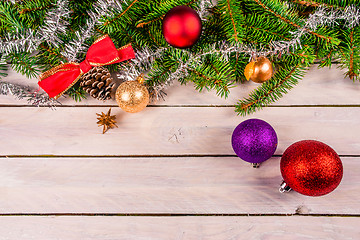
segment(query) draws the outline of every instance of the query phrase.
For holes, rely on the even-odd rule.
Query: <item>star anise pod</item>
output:
[[[96,119],[100,120],[96,123],[100,126],[103,126],[103,134],[109,129],[115,127],[113,126],[118,127],[116,124],[116,117],[115,115],[111,116],[111,107],[106,115],[103,111],[101,114],[96,113],[97,116],[100,116]]]

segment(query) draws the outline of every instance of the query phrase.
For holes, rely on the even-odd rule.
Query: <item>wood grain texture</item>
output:
[[[247,83],[233,89],[228,99],[221,99],[213,92],[198,93],[192,85],[182,87],[177,83],[167,89],[166,101],[160,101],[139,114],[128,114],[115,107],[111,112],[117,115],[119,128],[111,130],[103,136],[96,124],[96,113],[109,110],[101,105],[117,106],[115,101],[103,103],[91,99],[78,103],[62,98],[63,106],[54,111],[47,108],[24,107],[28,102],[15,100],[9,96],[0,96],[0,157],[0,212],[0,239],[34,239],[38,240],[59,239],[73,240],[86,239],[112,240],[117,239],[195,239],[217,239],[222,240],[245,239],[342,239],[360,239],[360,217],[330,217],[326,215],[360,215],[360,124],[360,84],[344,78],[342,70],[313,68],[293,90],[272,106],[246,118],[236,116],[231,106],[258,86],[253,83]],[[282,194],[277,191],[280,183],[279,156],[266,161],[258,170],[253,168],[233,155],[230,140],[233,129],[242,121],[249,118],[260,118],[269,122],[278,134],[279,144],[276,154],[281,154],[291,144],[302,139],[317,139],[330,145],[343,156],[344,176],[339,187],[331,194],[321,197],[307,197],[294,192]],[[206,215],[217,214],[217,216],[156,216],[90,216],[97,214],[177,214]],[[28,84],[37,89],[36,80],[27,80],[21,75],[11,72],[4,80],[15,83]],[[89,216],[4,216],[14,214],[88,214]],[[254,215],[259,214],[296,214],[308,216],[218,216],[222,214]],[[42,158],[34,155],[58,155],[59,157]],[[22,155],[18,157],[5,158],[9,155]],[[209,107],[219,104],[223,107]]]
[[[273,105],[317,105],[360,104],[360,83],[353,82],[349,79],[344,77],[344,71],[337,69],[336,65],[332,68],[317,69],[315,65],[307,74],[301,82],[285,96]],[[192,84],[187,84],[190,86],[182,86],[176,82],[171,86],[166,89],[167,96],[164,101],[160,100],[154,104],[159,105],[234,105],[238,100],[248,96],[250,92],[260,85],[250,82],[232,88],[228,99],[223,99],[217,96],[215,91],[206,91],[199,93]],[[78,103],[69,98],[60,98],[61,103],[66,106],[85,105],[104,105],[102,104],[117,106],[115,100],[108,101],[104,103],[90,97],[85,101]],[[3,80],[15,83],[31,85],[34,90],[38,89],[37,83],[37,79],[25,79],[25,77],[12,71],[9,71],[9,76]],[[10,96],[0,96],[0,103],[3,105],[23,105],[28,103],[25,100],[19,101]]]
[[[344,167],[344,176],[341,184],[334,192],[322,197],[307,197],[294,192],[282,194],[278,191],[282,179],[279,168],[279,158],[273,158],[267,161],[258,169],[254,169],[247,163],[235,157],[207,157],[185,158],[176,158],[4,158],[0,159],[0,213],[78,213],[165,214],[177,213],[182,214],[294,214],[298,212],[304,214],[360,214],[360,174],[360,158],[342,158]]]
[[[358,239],[360,236],[360,231],[358,227],[360,223],[359,218],[323,217],[303,217],[299,216],[285,217],[175,217],[102,217],[0,217],[0,234],[2,240],[15,240],[22,239],[47,240],[51,239],[68,240],[112,240],[116,239],[137,240],[178,240],[182,239],[193,240],[244,240],[255,239],[278,240],[309,240],[314,239],[343,240]]]
[[[124,113],[119,109],[113,109],[112,114],[116,114],[119,128],[109,130],[107,134],[102,134],[102,130],[96,124],[96,113],[105,112],[109,109],[104,107],[86,108],[59,108],[54,111],[47,108],[18,108],[9,107],[0,109],[0,134],[2,138],[0,149],[0,155],[122,155],[187,155],[191,154],[218,155],[234,155],[231,145],[231,135],[234,128],[242,121],[248,118],[257,118],[264,119],[272,125],[278,134],[279,143],[276,154],[282,154],[285,149],[294,142],[304,139],[317,139],[330,145],[341,155],[360,155],[360,126],[357,121],[360,117],[360,108],[307,108],[281,107],[267,108],[246,118],[238,117],[230,107],[189,107],[165,108],[159,107],[147,108],[143,112],[135,114]]]

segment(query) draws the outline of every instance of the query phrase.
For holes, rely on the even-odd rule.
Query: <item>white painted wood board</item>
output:
[[[273,158],[263,163],[259,169],[254,169],[247,163],[235,157],[204,157],[150,158],[0,158],[0,214],[35,213],[77,213],[170,214],[174,213],[183,214],[294,214],[299,211],[304,214],[360,214],[360,158],[343,157],[344,175],[342,182],[336,190],[330,194],[320,197],[309,197],[293,192],[281,194],[278,190],[282,180],[279,167],[280,157]]]
[[[352,81],[344,76],[345,71],[336,68],[335,64],[331,69],[327,68],[317,69],[317,66],[313,66],[303,79],[286,95],[273,105],[328,105],[351,104],[360,105],[360,83]],[[181,86],[177,81],[164,91],[168,94],[164,101],[160,100],[152,104],[159,105],[232,105],[236,104],[238,100],[248,96],[250,92],[259,86],[258,84],[251,82],[244,84],[240,84],[232,88],[228,99],[221,98],[217,96],[215,91],[209,91],[198,92],[191,83],[186,86]],[[9,76],[3,79],[5,81],[31,86],[34,90],[38,90],[37,79],[27,79],[20,74],[13,71],[9,71]],[[60,98],[60,102],[65,106],[80,105],[110,105],[117,106],[115,100],[103,102],[95,100],[90,97],[86,100],[78,103],[69,98]],[[10,96],[0,96],[0,105],[23,105],[28,103],[25,100],[19,101]],[[119,84],[118,80],[115,81]]]
[[[21,239],[34,240],[47,240],[51,239],[68,240],[112,240],[116,239],[137,240],[178,240],[182,239],[193,240],[244,240],[255,239],[278,240],[317,240],[321,239],[336,240],[344,240],[359,239],[360,235],[359,227],[360,222],[359,218],[329,217],[306,217],[302,216],[276,217],[270,217],[266,216],[262,217],[202,217],[198,216],[186,217],[125,217],[121,216],[109,217],[98,216],[94,217],[80,217],[76,216],[54,217],[0,217],[0,234],[2,240],[17,240]]]
[[[360,108],[344,107],[316,107],[312,108],[284,107],[267,108],[245,118],[237,116],[231,107],[150,107],[139,113],[135,114],[126,113],[115,107],[112,112],[117,118],[119,128],[111,129],[106,134],[102,134],[102,129],[97,126],[96,113],[107,112],[108,107],[62,107],[54,111],[48,108],[27,108],[5,107],[0,109],[0,134],[2,138],[0,148],[0,155],[144,155],[187,155],[191,154],[204,155],[234,155],[231,145],[231,135],[234,128],[242,121],[249,118],[257,118],[264,119],[272,125],[278,134],[279,143],[276,154],[282,154],[285,149],[294,142],[305,139],[316,139],[331,145],[340,155],[349,155],[360,154],[360,127],[359,123],[360,115]]]
[[[0,239],[67,239],[137,239],[284,239],[360,239],[360,156],[360,83],[344,78],[342,71],[335,68],[316,70],[315,66],[297,86],[275,104],[245,118],[236,116],[231,106],[259,85],[250,82],[234,88],[228,99],[220,99],[213,91],[198,93],[192,85],[182,87],[177,83],[167,89],[166,101],[160,101],[139,114],[128,114],[117,108],[114,100],[104,103],[91,99],[78,103],[62,98],[63,106],[54,111],[47,108],[28,107],[26,101],[19,101],[10,96],[0,96],[0,156],[17,155],[21,157],[0,158]],[[282,194],[277,191],[280,183],[279,157],[273,157],[256,170],[233,155],[230,140],[233,129],[242,121],[249,118],[260,118],[269,122],[276,130],[279,138],[279,147],[275,154],[280,155],[291,143],[304,139],[316,139],[331,145],[342,157],[344,168],[344,177],[339,187],[331,194],[321,197],[307,197],[294,192]],[[96,124],[96,113],[109,110],[104,105],[114,106],[112,112],[117,116],[119,128],[102,135]],[[27,80],[22,76],[10,71],[10,75],[3,80],[28,85],[37,90],[36,79]],[[299,213],[307,216],[279,216],[283,214],[290,215]],[[113,214],[118,216],[92,216],[95,214]],[[37,155],[54,155],[59,156],[46,158]],[[182,216],[165,216],[169,214],[185,214]],[[238,216],[220,216],[229,213]],[[72,216],[73,212],[84,216]],[[45,216],[31,216],[38,213]],[[52,216],[58,213],[65,216]]]

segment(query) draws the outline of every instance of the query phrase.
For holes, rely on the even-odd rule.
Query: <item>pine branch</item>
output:
[[[356,27],[356,28],[345,30],[343,30],[344,42],[343,40],[339,48],[341,52],[341,68],[345,68],[349,71],[346,72],[346,76],[353,80],[358,80],[360,75],[360,51],[359,47],[360,43],[360,27]]]
[[[154,22],[156,22],[163,19],[164,15],[163,16],[150,20],[146,21],[148,22],[143,22],[141,19],[136,25],[137,28],[141,28]]]
[[[79,102],[83,101],[82,100],[87,98],[86,96],[86,92],[80,85],[80,83],[77,83],[66,92],[67,95],[71,97],[74,101]]]
[[[5,60],[0,57],[0,80],[1,78],[2,77],[6,77],[7,75],[8,66]]]
[[[249,61],[249,57],[247,55],[236,52],[234,54],[233,52],[230,56],[229,62],[233,70],[234,70],[235,80],[237,82],[243,83],[247,81],[244,74],[244,70]]]
[[[316,7],[320,6],[320,4],[316,2],[304,0],[291,0],[291,2],[301,5],[308,7]]]
[[[280,12],[280,10],[277,12],[268,6],[272,6],[275,9],[280,9],[280,8],[275,6],[280,4],[276,2],[278,1],[276,0],[254,0],[256,3],[267,11],[271,13],[278,18],[283,21],[297,28],[301,28],[301,24],[294,21],[296,19],[294,14],[289,15],[285,12]],[[317,37],[325,40],[329,43],[333,41],[331,37],[325,36],[313,31],[309,29],[304,29],[308,32],[313,35]]]
[[[120,65],[120,72],[117,74],[118,78],[124,80],[122,81],[132,80],[136,79],[139,75],[150,71],[150,70],[161,57],[161,56],[166,55],[163,53],[167,50],[164,48],[160,48],[155,51],[154,51],[149,48],[144,48],[144,49],[137,51],[135,58],[128,61],[123,64]]]
[[[229,13],[231,21],[232,26],[234,33],[234,35],[233,35],[235,39],[236,43],[239,40],[237,35],[238,35],[237,31],[237,27],[236,27],[234,19],[233,12],[230,5],[230,0],[227,0],[227,9]]]
[[[247,99],[241,100],[237,103],[235,111],[239,114],[243,116],[250,114],[276,101],[289,91],[293,86],[297,84],[300,79],[304,76],[306,68],[300,65],[296,65],[288,68],[279,69],[275,76],[267,82],[263,84],[251,93]]]
[[[0,22],[1,22],[5,25],[7,29],[11,31],[12,30],[21,29],[24,27],[24,23],[20,18],[20,16],[18,12],[14,7],[9,4],[5,2],[0,2]]]
[[[317,7],[324,6],[328,8],[344,9],[345,5],[344,7],[341,3],[343,1],[337,1],[339,0],[334,1],[332,0],[328,1],[306,0],[290,0],[290,2],[307,7],[311,7],[315,8]],[[349,2],[350,3],[346,3],[347,5],[354,4]]]
[[[350,64],[349,71],[345,74],[352,80],[356,77],[358,77],[354,70],[354,48],[355,50],[354,41],[354,32],[355,31],[351,30],[350,35],[350,57],[349,66]]]
[[[215,89],[218,96],[222,97],[227,98],[230,92],[230,87],[231,89],[232,85],[233,84],[213,76],[211,77],[207,76],[202,73],[195,70],[188,70],[192,73],[197,77],[192,81],[195,83],[196,91],[197,89],[200,93],[204,88],[209,91],[213,89]]]
[[[16,8],[20,15],[20,18],[26,21],[26,22],[32,29],[36,29],[43,24],[44,20],[49,9],[50,9],[56,6],[53,4],[53,0],[27,0],[25,1],[24,1],[20,4],[18,4],[17,8]]]
[[[222,18],[222,14],[223,14],[220,9],[216,6],[213,7],[209,9],[208,10],[209,14],[206,18],[206,21],[203,22],[203,33],[201,38],[200,38],[198,46],[208,46],[209,44],[213,44],[214,42],[225,41],[227,38],[227,34],[222,23],[223,23]]]
[[[290,41],[292,37],[290,33],[292,29],[289,25],[277,19],[271,18],[267,16],[254,14],[252,15],[247,15],[243,26],[246,31],[246,42],[251,42],[257,44],[262,44],[267,45],[273,41]]]
[[[196,65],[189,64],[189,66],[187,69],[190,73],[188,77],[179,79],[180,82],[184,83],[190,81],[194,83],[197,90],[201,92],[204,88],[209,91],[213,89],[216,90],[218,96],[227,98],[231,88],[234,86],[234,73],[229,62],[226,62],[224,58],[220,57],[216,54],[212,55],[208,55]]]
[[[61,59],[65,62],[68,62],[68,59],[64,57],[61,53],[57,52],[56,51],[56,50],[50,48],[44,44],[40,44],[40,48],[44,49],[47,52],[51,55],[59,59]]]
[[[171,78],[171,75],[176,72],[180,65],[180,60],[185,63],[189,58],[188,53],[182,51],[177,49],[170,49],[164,52],[162,57],[155,60],[153,64],[153,67],[146,78],[145,83],[148,87],[154,87],[160,85],[166,84],[166,85],[170,84],[175,77]]]
[[[134,1],[129,4],[125,2],[122,4],[120,9],[112,9],[111,13],[108,14],[100,19],[101,25],[97,26],[99,30],[110,35],[116,44],[120,46],[130,43],[132,44],[134,48],[138,48],[139,49],[143,47],[154,45],[153,41],[151,39],[146,32],[147,28],[144,32],[142,29],[137,28],[134,24],[137,20],[147,8],[145,2],[148,2],[150,0],[145,0],[141,1]]]
[[[144,10],[146,10],[147,14],[146,14],[139,19],[135,24],[136,27],[141,28],[145,26],[153,24],[154,22],[158,22],[163,19],[163,18],[168,11],[173,8],[177,6],[184,5],[192,7],[196,7],[197,6],[193,4],[197,2],[197,0],[165,0],[161,1],[151,1],[147,2],[147,5]]]
[[[321,5],[325,6],[329,8],[344,8],[348,6],[353,5],[360,6],[360,2],[357,0],[311,0],[313,1],[305,0],[308,2],[313,2],[314,4],[317,3]]]
[[[307,0],[290,0],[290,2],[307,7],[311,7],[315,8],[321,6],[325,6],[328,8],[335,8],[342,9],[345,8],[341,6],[341,1],[338,1],[338,0],[332,3],[330,2],[332,1],[325,1]]]
[[[32,58],[30,54],[25,52],[20,52],[22,53],[13,53],[8,55],[7,60],[7,61],[11,63],[11,67],[16,71],[19,72],[29,78],[33,78],[37,77],[41,70],[37,67],[37,63],[35,58]]]
[[[103,25],[106,26],[114,22],[123,16],[137,1],[138,3],[138,0],[133,0],[131,4],[120,14],[116,16],[110,20],[106,21]]]
[[[22,15],[32,13],[39,11],[46,10],[52,7],[53,7],[51,1],[47,0],[33,0],[29,1],[24,1],[24,4],[23,4],[19,6],[19,14]]]
[[[232,42],[239,43],[237,42],[242,42],[243,37],[244,39],[244,34],[245,30],[243,26],[245,21],[244,15],[242,9],[241,2],[240,2],[236,0],[219,0],[218,5],[218,7],[222,14],[221,17],[223,27],[229,41]]]

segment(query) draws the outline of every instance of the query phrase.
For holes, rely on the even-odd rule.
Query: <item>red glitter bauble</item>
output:
[[[178,6],[171,9],[165,16],[162,23],[162,31],[166,41],[171,45],[177,48],[187,48],[193,46],[197,42],[200,37],[202,29],[202,25],[201,20],[199,16],[196,11],[189,7],[185,6]]]
[[[311,140],[305,140],[294,143],[286,149],[281,159],[280,165],[281,173],[286,184],[295,191],[308,196],[321,196],[331,192],[340,184],[343,174],[343,168],[341,160],[335,151],[330,147],[322,142]]]

